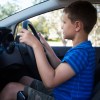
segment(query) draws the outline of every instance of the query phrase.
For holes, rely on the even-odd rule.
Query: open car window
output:
[[[67,40],[65,40],[63,39],[61,25],[62,24],[61,19],[62,14],[63,10],[64,9],[60,9],[58,10],[52,11],[38,16],[28,19],[33,25],[37,32],[41,32],[50,45],[51,46],[72,46],[72,41],[70,40],[65,39]],[[91,32],[89,36],[89,41],[90,39],[94,47],[100,46],[100,33],[99,35],[100,31],[100,4],[95,4],[93,5],[97,8],[98,16],[97,23]],[[18,26],[17,31],[18,31],[22,28],[22,24],[21,22]]]

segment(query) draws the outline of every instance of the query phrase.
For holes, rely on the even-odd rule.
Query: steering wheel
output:
[[[32,24],[29,20],[25,20],[22,25],[23,28],[28,30],[28,25],[29,27],[32,31],[32,32],[39,41],[40,39],[35,29]]]
[[[33,49],[29,46],[28,45],[25,45],[27,49],[27,52],[28,52],[30,58],[31,58],[32,64],[31,64],[30,69],[31,71],[33,71],[35,74],[38,74],[38,73],[36,73],[38,70],[37,70],[37,64],[36,64],[36,60],[34,55],[34,52]],[[34,27],[32,24],[29,20],[26,20],[22,23],[22,26],[23,28],[28,30],[28,26],[31,29],[32,32],[35,36],[40,41],[40,39]],[[37,75],[37,77],[39,76],[39,78],[41,77],[39,75]],[[36,70],[36,71],[35,70]],[[35,71],[35,72],[34,71]]]

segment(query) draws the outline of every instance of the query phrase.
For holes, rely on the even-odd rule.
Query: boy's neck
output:
[[[88,39],[88,34],[84,33],[79,33],[79,35],[78,33],[72,41],[73,42],[73,46],[75,46],[81,43],[82,42],[89,40]]]

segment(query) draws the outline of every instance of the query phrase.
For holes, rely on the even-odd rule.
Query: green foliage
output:
[[[0,4],[0,20],[1,20],[13,14],[18,8],[18,6],[14,4],[12,4],[9,2],[8,2],[2,6]]]
[[[46,17],[40,16],[35,20],[32,20],[32,22],[34,26],[38,33],[39,32],[40,32],[46,36],[49,32],[49,28],[47,24],[47,22],[45,18]]]

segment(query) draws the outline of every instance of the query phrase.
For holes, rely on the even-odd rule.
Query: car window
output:
[[[97,18],[97,22],[90,34],[89,36],[89,40],[91,40],[94,47],[95,45],[96,47],[100,46],[100,4],[94,4],[94,5],[97,9],[97,13],[98,17]]]
[[[60,9],[58,10],[52,11],[38,16],[28,19],[34,26],[37,32],[41,32],[50,45],[51,46],[72,46],[72,41],[70,40],[65,39],[67,40],[65,40],[63,39],[61,25],[62,24],[61,19],[62,14],[63,10],[64,9]],[[95,46],[100,46],[100,4],[95,4],[94,6],[96,7],[98,12],[98,16],[97,23],[91,32],[89,36],[89,40],[91,40],[94,47]],[[20,22],[19,29],[20,31],[21,25],[21,24]]]
[[[0,0],[0,20],[1,20],[14,14],[20,11],[30,7],[38,4],[44,2],[49,1],[47,0],[24,0],[26,1],[22,0]]]

